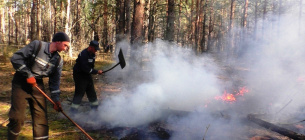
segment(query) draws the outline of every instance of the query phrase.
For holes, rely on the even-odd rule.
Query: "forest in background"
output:
[[[133,0],[89,0],[0,0],[0,61],[3,55],[8,57],[10,52],[2,51],[2,48],[14,51],[31,41],[36,39],[50,41],[54,33],[61,31],[65,32],[71,37],[70,58],[74,59],[80,50],[86,47],[92,39],[98,40],[103,48],[108,44],[118,48],[122,43],[134,50],[139,50],[147,44],[161,48],[168,56],[155,56],[152,63],[147,63],[147,71],[142,72],[132,69],[128,74],[128,66],[124,69],[119,68],[114,73],[96,80],[97,91],[103,104],[101,108],[108,113],[93,114],[97,116],[95,124],[102,125],[105,118],[119,112],[111,123],[118,124],[146,124],[155,115],[163,112],[155,110],[173,107],[178,110],[191,106],[199,106],[203,114],[196,112],[189,118],[184,118],[172,124],[176,128],[188,128],[191,132],[189,137],[202,138],[203,132],[207,133],[206,138],[227,139],[238,137],[249,138],[255,135],[268,135],[279,138],[278,134],[265,134],[269,129],[258,130],[246,129],[235,120],[235,116],[251,113],[271,113],[276,112],[276,121],[280,118],[286,123],[286,119],[292,117],[295,122],[304,119],[303,83],[305,78],[304,69],[304,25],[305,21],[303,7],[305,3],[301,0]],[[247,63],[252,67],[217,67],[208,59],[195,59],[184,53],[170,48],[180,46],[182,51],[190,50],[201,56],[215,54],[225,58],[239,58],[246,53],[260,53],[259,57],[249,56],[257,63]],[[11,76],[14,70],[7,62],[4,66],[1,61],[0,85],[1,91],[0,105],[4,113],[0,118],[0,122],[5,122],[9,106]],[[70,136],[74,139],[85,136],[74,131],[75,127],[59,118],[51,108],[52,114],[50,118],[50,135],[54,139]],[[74,90],[71,66],[65,64],[61,85],[63,93],[62,100],[66,102],[65,108],[70,106],[68,99],[73,95]],[[250,92],[241,97],[234,94],[238,102],[234,104],[215,100],[214,97],[225,97],[226,93],[230,93],[242,86],[246,86]],[[238,123],[223,123],[223,119],[216,119],[205,114],[219,112],[219,108],[226,111],[220,113],[222,117],[233,116],[229,121]],[[24,132],[23,136],[32,138],[30,123],[26,123],[28,132]],[[112,64],[98,61],[96,68],[106,68]],[[109,137],[99,133],[90,133],[94,138]],[[0,136],[5,137],[6,129],[3,124],[0,130]],[[122,100],[109,101],[111,94]],[[172,139],[179,137],[179,130],[176,134],[171,134]],[[141,111],[144,102],[149,111]],[[86,113],[84,118],[76,121],[88,121]],[[123,108],[109,108],[109,106],[123,106]],[[208,112],[202,107],[208,105]],[[299,129],[299,133],[304,133],[304,129]],[[210,129],[207,131],[207,127],[211,125]],[[130,89],[125,93],[125,88]],[[127,94],[131,98],[125,98]]]
[[[30,0],[1,0],[0,5],[0,44],[17,45],[24,45],[28,41],[39,40],[50,41],[54,33],[61,31],[65,32],[71,37],[71,48],[68,55],[72,57],[77,54],[73,52],[83,49],[88,43],[92,39],[99,41],[103,48],[110,44],[115,47],[117,42],[125,40],[131,43],[131,48],[135,50],[146,43],[155,41],[158,38],[175,43],[178,45],[191,48],[198,54],[206,52],[221,53],[225,52],[227,56],[232,56],[237,57],[243,48],[249,47],[249,44],[245,43],[247,39],[262,41],[265,39],[265,30],[271,28],[278,35],[281,31],[281,16],[286,13],[292,11],[299,17],[297,23],[300,32],[304,20],[302,11],[304,3],[300,0],[114,0]]]

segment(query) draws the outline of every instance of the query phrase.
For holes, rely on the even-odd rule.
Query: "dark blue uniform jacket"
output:
[[[89,53],[87,49],[84,49],[78,56],[77,60],[76,58],[76,63],[73,68],[73,72],[75,73],[82,74],[89,74],[87,75],[93,74],[97,74],[98,71],[95,69],[94,68],[95,58],[95,54],[93,54]]]

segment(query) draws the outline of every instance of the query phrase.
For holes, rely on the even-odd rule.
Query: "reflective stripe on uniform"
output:
[[[59,93],[61,91],[59,90],[54,90],[56,91],[51,91],[51,93]]]
[[[19,135],[20,133],[21,132],[16,133],[11,130],[9,132],[13,134],[14,135]]]
[[[92,68],[89,73],[90,73],[94,70]]]
[[[98,106],[98,101],[93,101],[95,102],[90,102],[91,106]]]
[[[78,109],[80,105],[78,104],[76,104],[72,103],[71,106],[71,108]]]
[[[34,137],[34,139],[46,139],[50,136],[43,136],[41,137]]]
[[[16,70],[19,71],[25,67],[27,66],[25,65],[23,65]]]
[[[40,64],[44,66],[46,66],[48,62],[43,59],[42,59],[38,57],[36,57],[35,61]]]

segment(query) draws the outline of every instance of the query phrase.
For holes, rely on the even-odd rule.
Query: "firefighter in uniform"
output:
[[[60,79],[63,63],[62,59],[58,52],[65,51],[69,49],[70,41],[69,37],[64,32],[59,32],[53,35],[52,43],[35,40],[21,49],[14,53],[11,59],[11,63],[16,71],[12,80],[12,84],[11,107],[9,113],[8,136],[8,140],[16,140],[24,124],[24,122],[27,105],[28,103],[31,113],[32,119],[33,139],[48,139],[48,126],[47,115],[46,98],[33,86],[37,86],[36,85],[44,91],[43,77],[49,77],[49,87],[51,95],[51,99],[57,104],[52,107],[56,110],[60,111],[62,110],[59,99],[60,91],[59,87],[60,85]]]
[[[102,74],[102,70],[98,70],[94,69],[95,59],[95,54],[97,50],[100,50],[99,45],[100,44],[96,41],[94,40],[90,42],[89,47],[88,47],[81,52],[76,60],[76,63],[73,68],[73,77],[75,84],[75,91],[72,103],[70,110],[73,114],[77,113],[83,97],[86,92],[86,94],[88,99],[90,103],[91,109],[92,109],[96,110],[98,106],[98,102],[97,98],[92,77],[92,74]]]

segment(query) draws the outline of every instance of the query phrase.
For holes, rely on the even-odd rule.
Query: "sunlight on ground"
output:
[[[0,119],[1,125],[7,124],[6,123],[7,119],[8,119],[7,115],[10,107],[10,104],[6,103],[0,102],[0,110],[1,114],[0,115]]]
[[[64,118],[62,119],[58,119],[58,118],[53,121],[49,120],[49,134],[50,140],[55,140],[59,139],[64,140],[76,139],[80,139],[81,133],[81,132],[68,121]],[[2,140],[7,139],[7,129],[6,125],[8,124],[8,113],[10,108],[10,104],[6,103],[0,102],[0,113],[1,111],[0,118],[0,125],[1,123],[0,130],[0,139]],[[32,131],[32,122],[30,118],[29,113],[27,113],[27,118],[20,134],[19,139],[28,140],[34,139],[33,138]],[[48,116],[58,116],[58,113],[54,111],[50,111],[49,113],[48,111]],[[51,109],[50,107],[49,110]]]

